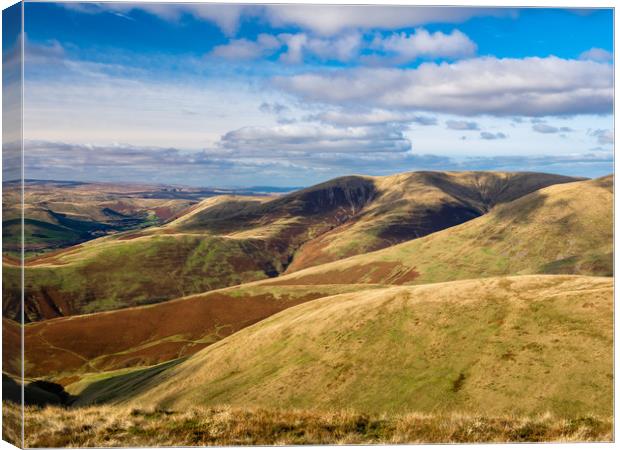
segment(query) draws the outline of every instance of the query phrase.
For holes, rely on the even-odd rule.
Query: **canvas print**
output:
[[[3,439],[19,447],[106,447],[613,441],[613,105],[613,9],[452,7],[365,5],[157,3],[139,2],[25,2],[3,10],[3,234],[2,333]]]

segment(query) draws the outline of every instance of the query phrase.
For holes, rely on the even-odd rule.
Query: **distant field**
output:
[[[25,415],[25,447],[90,447],[193,446],[334,444],[466,443],[481,442],[610,442],[613,438],[613,422],[610,417],[584,416],[567,419],[545,414],[530,417],[451,414],[423,414],[369,415],[343,411],[325,413],[308,410],[294,410],[218,407],[205,408],[195,407],[177,410],[106,406],[69,409],[54,407],[45,408],[27,407]],[[14,431],[19,420],[19,410],[14,404],[4,403],[3,407],[4,417],[3,437],[10,442],[16,443],[20,440]]]
[[[25,235],[24,248],[26,257],[31,258],[59,249],[65,248],[109,234],[160,225],[174,219],[190,210],[193,205],[206,198],[234,193],[241,195],[255,194],[250,190],[238,190],[159,185],[121,183],[91,183],[37,180],[26,180],[24,186],[24,207]],[[17,257],[21,251],[20,243],[21,201],[19,196],[20,186],[14,183],[5,183],[3,191],[3,254]],[[268,195],[270,188],[265,186],[259,195]]]

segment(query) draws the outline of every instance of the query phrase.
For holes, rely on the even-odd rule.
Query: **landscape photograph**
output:
[[[532,8],[455,6],[24,1],[3,10],[2,291],[2,440],[23,448],[575,442],[614,443],[614,8]]]

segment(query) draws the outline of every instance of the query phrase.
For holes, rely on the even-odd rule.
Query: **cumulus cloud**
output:
[[[412,33],[376,34],[370,43],[360,32],[350,32],[331,37],[319,37],[306,33],[281,33],[276,35],[260,34],[255,41],[244,39],[232,39],[226,44],[215,47],[210,54],[214,56],[234,60],[251,60],[272,55],[284,47],[285,51],[280,55],[280,60],[287,63],[296,64],[302,63],[306,57],[311,56],[323,61],[333,61],[350,62],[356,60],[364,49],[364,55],[360,58],[360,62],[373,65],[380,64],[399,64],[422,57],[441,58],[458,58],[474,55],[477,46],[465,35],[456,29],[450,35],[439,32],[431,33],[421,28]]]
[[[405,152],[411,150],[411,143],[404,135],[400,128],[388,125],[377,126],[338,127],[326,125],[319,126],[310,124],[285,124],[273,127],[245,127],[226,133],[221,139],[221,147],[238,153],[255,155],[264,154],[274,155],[281,154],[288,156],[297,152],[334,153],[376,153]]]
[[[446,121],[446,127],[447,129],[458,130],[478,130],[479,128],[478,124],[476,122],[466,121],[450,120]]]
[[[235,39],[226,44],[214,47],[210,54],[216,57],[235,60],[251,60],[270,55],[279,50],[282,44],[277,38],[271,35],[265,33],[258,35],[256,42],[245,39]]]
[[[449,35],[439,31],[431,33],[422,28],[418,28],[412,34],[404,32],[396,33],[385,36],[377,34],[371,44],[371,48],[381,51],[394,56],[394,62],[400,63],[414,60],[421,57],[440,58],[459,58],[471,56],[475,54],[477,48],[476,44],[472,41],[463,33],[458,30],[453,30]]]
[[[579,59],[584,60],[588,60],[600,62],[611,62],[613,59],[613,54],[610,52],[600,48],[592,48],[580,54]]]
[[[549,125],[545,123],[539,123],[535,123],[532,127],[532,130],[539,133],[546,134],[564,133],[573,131],[570,127],[557,127]]]
[[[306,49],[318,57],[323,60],[334,60],[347,62],[352,60],[358,56],[362,45],[362,36],[358,33],[352,32],[336,38],[326,39],[313,37],[306,40]]]
[[[280,61],[292,64],[299,64],[303,62],[305,57],[309,55],[324,61],[330,61],[330,60],[347,62],[352,60],[358,56],[362,45],[362,36],[357,33],[351,33],[332,38],[321,38],[309,35],[305,33],[282,33],[272,38],[280,44],[275,48],[285,47],[286,50],[280,55]]]
[[[501,132],[495,133],[483,131],[480,134],[481,139],[488,140],[506,139],[507,135]]]
[[[589,61],[568,60],[551,56],[546,58],[533,57],[521,59],[488,57],[464,60],[453,63],[425,63],[414,69],[362,68],[344,69],[337,72],[313,73],[274,77],[273,84],[308,101],[338,104],[353,104],[387,108],[402,108],[468,115],[476,114],[534,116],[580,114],[603,114],[612,112],[613,98],[613,69],[612,65]]]
[[[588,130],[588,135],[591,136],[596,137],[597,141],[600,145],[614,144],[614,130],[596,129],[594,130]]]
[[[393,111],[378,109],[364,111],[346,110],[331,110],[307,117],[307,120],[314,121],[319,121],[339,126],[379,125],[393,123],[409,124],[413,123],[424,126],[436,125],[438,120],[434,117],[416,114],[411,112]]]
[[[418,26],[429,23],[459,23],[476,16],[502,16],[515,15],[515,12],[507,9],[461,8],[422,7],[355,5],[272,5],[265,8],[265,15],[272,26],[284,26],[295,25],[322,35],[334,35],[345,30],[360,29],[394,29]]]

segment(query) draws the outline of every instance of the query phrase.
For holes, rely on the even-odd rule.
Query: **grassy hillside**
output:
[[[186,215],[164,226],[109,236],[29,261],[25,277],[26,289],[26,318],[31,321],[69,315],[102,311],[158,302],[186,295],[271,277],[305,267],[384,247],[458,224],[479,216],[497,204],[508,201],[550,184],[568,182],[573,178],[545,174],[473,172],[454,173],[417,172],[386,177],[344,177],[273,199],[229,196],[206,200]],[[18,317],[20,308],[17,287],[8,284],[3,309],[4,317]]]
[[[234,240],[216,236],[187,234],[183,235],[155,235],[126,240],[106,238],[82,245],[62,254],[62,259],[51,256],[45,259],[41,258],[36,266],[27,266],[25,273],[26,299],[26,316],[28,320],[48,319],[61,316],[115,309],[138,305],[155,303],[186,295],[243,283],[267,277],[276,262],[270,247],[262,240]],[[3,304],[4,317],[19,317],[19,284],[13,285],[9,281]],[[6,273],[19,271],[19,266],[6,267]],[[19,280],[16,276],[8,279]]]
[[[593,413],[608,417],[612,415],[613,363],[613,309],[612,278],[555,275],[490,278],[420,286],[405,286],[331,296],[290,308],[224,339],[136,387],[132,401],[139,405],[178,408],[200,405],[220,405],[335,410],[345,408],[371,413],[448,413],[529,415],[548,412],[564,417]]]
[[[364,289],[364,283],[395,285],[504,274],[559,272],[558,267],[567,272],[606,275],[611,273],[611,194],[610,178],[553,187],[540,192],[544,202],[536,194],[496,209],[488,215],[473,220],[469,223],[385,250],[285,275],[275,280],[270,279],[220,291],[183,298],[146,307],[124,309],[109,313],[93,314],[32,324],[26,327],[29,367],[32,376],[51,375],[58,379],[69,377],[76,371],[81,374],[136,366],[142,367],[191,354],[245,326],[295,304],[340,292],[350,292]],[[558,253],[582,250],[587,257],[574,258],[572,265],[558,264]],[[527,220],[520,220],[517,207],[528,213]],[[162,273],[160,283],[165,284],[170,274]],[[559,240],[560,232],[572,237]],[[95,340],[99,345],[89,346],[84,344]],[[4,365],[9,368],[14,361],[6,360]],[[571,224],[568,230],[561,228],[567,223]]]
[[[376,252],[365,254],[293,273],[272,282],[277,284],[343,283],[358,282],[401,284],[417,284],[509,274],[564,273],[610,276],[613,271],[613,178],[609,176],[598,179],[551,186],[494,208],[488,214],[458,226]]]

